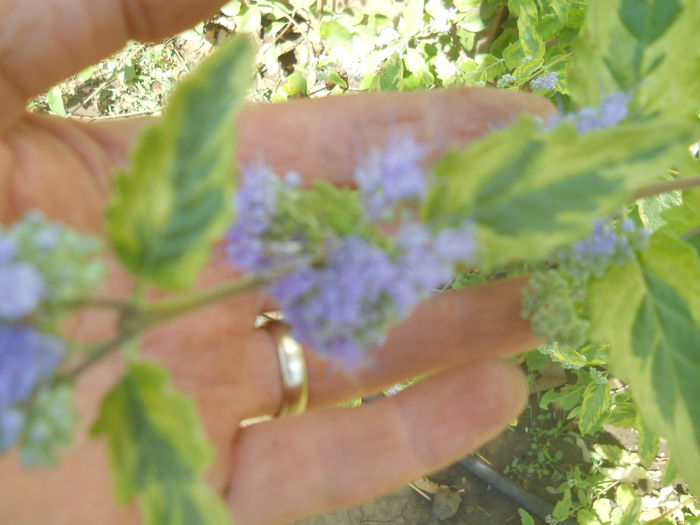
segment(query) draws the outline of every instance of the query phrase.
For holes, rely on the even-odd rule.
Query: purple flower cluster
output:
[[[382,344],[387,330],[391,324],[406,318],[419,302],[450,281],[457,264],[472,262],[475,251],[475,239],[472,225],[468,223],[435,232],[418,221],[416,210],[426,196],[427,174],[421,166],[427,151],[408,135],[393,135],[383,149],[371,152],[355,173],[364,215],[351,233],[340,233],[329,226],[325,231],[313,259],[305,253],[309,248],[309,232],[304,229],[304,221],[300,221],[297,230],[277,224],[294,222],[280,215],[279,196],[285,185],[269,170],[262,168],[245,174],[238,198],[238,218],[229,234],[229,255],[233,265],[258,273],[273,268],[291,268],[286,274],[273,278],[269,289],[283,311],[295,338],[346,368],[353,369],[364,363],[367,348]]]
[[[13,445],[18,439],[24,423],[24,413],[15,407],[29,398],[39,383],[50,378],[66,354],[65,344],[58,339],[41,333],[29,326],[13,326],[0,323],[0,452]]]
[[[616,228],[612,223],[597,219],[593,231],[587,238],[572,245],[570,251],[570,255],[565,256],[568,260],[567,265],[578,273],[582,272],[597,275],[602,275],[610,264],[624,264],[632,258],[635,250],[644,249],[649,237],[649,231],[643,228],[638,228],[631,219],[624,219]]]
[[[34,328],[24,324],[27,317],[34,312],[48,296],[48,287],[42,274],[33,264],[19,259],[17,240],[0,230],[0,289],[3,293],[0,303],[0,452],[12,445],[18,439],[24,423],[25,414],[14,406],[26,401],[40,382],[50,377],[65,355],[65,346],[63,342],[51,336],[43,334]],[[44,244],[50,244],[52,240],[47,229],[41,239]]]
[[[534,89],[545,90],[552,90],[556,88],[558,77],[557,73],[553,72],[546,75],[541,75],[536,78],[530,82],[530,86]]]
[[[397,203],[408,200],[418,201],[423,198],[427,188],[427,175],[422,166],[427,151],[416,142],[414,138],[407,134],[396,134],[391,136],[385,148],[373,150],[355,171],[355,179],[360,189],[362,201],[368,216],[373,220],[380,220],[389,218]]]
[[[582,241],[573,244],[572,248],[578,257],[583,258],[609,257],[613,255],[620,249],[627,251],[629,250],[627,244],[613,229],[610,225],[599,219],[595,223],[593,231],[591,235]]]
[[[603,97],[600,107],[587,107],[582,109],[575,113],[564,115],[557,115],[553,117],[548,121],[547,128],[551,129],[556,127],[565,121],[570,121],[575,123],[576,128],[579,133],[584,133],[597,130],[613,128],[629,116],[629,104],[633,98],[629,95],[621,92],[616,92]]]
[[[460,230],[444,230],[435,237],[422,225],[415,223],[401,228],[396,239],[399,251],[393,255],[359,237],[332,238],[328,240],[328,260],[322,265],[304,267],[283,277],[273,284],[271,290],[292,327],[292,335],[300,341],[311,346],[321,355],[331,358],[347,369],[353,369],[363,364],[367,348],[382,344],[389,325],[406,318],[417,304],[452,278],[455,262],[469,260],[473,255],[474,242],[471,227]]]
[[[227,235],[229,259],[238,267],[244,270],[257,272],[272,270],[292,257],[300,255],[301,246],[289,239],[276,241],[264,238],[277,214],[278,195],[286,188],[296,188],[299,183],[298,176],[291,172],[283,182],[268,166],[258,163],[243,170],[241,183],[236,198],[236,210],[237,218]]]
[[[13,239],[0,233],[0,288],[3,292],[3,296],[0,302],[0,320],[14,322],[19,320],[34,311],[45,297],[47,291],[45,283],[41,274],[33,265],[17,260],[17,247]]]

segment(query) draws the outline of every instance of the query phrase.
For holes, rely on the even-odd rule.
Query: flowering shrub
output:
[[[0,451],[19,446],[27,464],[54,463],[58,447],[68,442],[71,427],[70,394],[75,380],[95,363],[159,323],[213,301],[257,288],[269,290],[281,305],[296,337],[341,367],[365,367],[391,325],[408,317],[415,305],[451,281],[463,267],[488,273],[518,262],[541,268],[525,292],[523,307],[536,332],[549,340],[546,353],[575,367],[595,363],[588,342],[609,350],[611,371],[628,379],[639,402],[639,428],[667,437],[672,452],[685,458],[677,467],[693,490],[700,490],[700,416],[698,398],[700,320],[698,236],[700,213],[696,161],[688,155],[688,146],[698,135],[700,4],[693,0],[564,2],[539,0],[468,0],[447,4],[434,0],[413,5],[396,23],[378,15],[366,26],[383,37],[369,46],[381,55],[369,71],[352,71],[357,57],[348,60],[346,71],[363,89],[396,90],[460,84],[490,84],[505,88],[526,87],[543,92],[558,104],[562,113],[547,122],[526,116],[464,148],[449,151],[433,166],[426,166],[426,153],[435,145],[418,143],[401,129],[355,166],[356,190],[321,183],[305,190],[297,173],[281,178],[262,163],[244,167],[236,194],[233,170],[234,125],[248,85],[252,47],[246,38],[235,37],[177,89],[164,116],[144,133],[132,155],[130,169],[116,177],[107,219],[107,239],[121,264],[135,279],[141,293],[156,288],[175,295],[167,300],[107,301],[93,297],[103,273],[95,242],[33,214],[0,236]],[[212,455],[191,400],[174,390],[161,366],[143,362],[136,347],[131,351],[124,376],[105,397],[92,432],[108,442],[121,501],[138,499],[151,523],[169,523],[164,507],[195,509],[204,524],[228,523],[225,508],[203,479]],[[62,322],[70,312],[100,305],[115,308],[120,317],[114,339],[87,346],[62,336]],[[363,50],[364,29],[349,30],[342,20],[325,20],[319,29],[329,46],[316,63],[342,92],[337,53]],[[249,275],[210,295],[192,287],[210,256],[213,242],[225,237],[229,261]],[[599,428],[613,399],[605,373],[588,371],[581,396],[580,427],[585,433]],[[658,195],[681,190],[680,198],[667,207]],[[678,49],[688,50],[680,67]],[[174,473],[165,484],[159,473]]]

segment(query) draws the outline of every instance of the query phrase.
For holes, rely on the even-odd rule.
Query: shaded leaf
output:
[[[619,10],[620,19],[630,33],[645,44],[651,44],[665,33],[678,17],[682,9],[680,0],[622,0]]]
[[[93,436],[106,436],[119,502],[127,503],[138,497],[144,511],[145,522],[150,525],[189,525],[195,523],[203,525],[223,525],[229,523],[226,509],[222,501],[212,492],[204,478],[204,473],[213,458],[213,451],[203,431],[194,403],[188,398],[172,389],[168,375],[160,365],[134,362],[120,381],[103,399],[98,417],[92,429]]]
[[[572,502],[570,489],[567,488],[564,493],[562,498],[556,504],[552,513],[552,515],[556,520],[560,521],[564,521],[568,517],[571,510]]]

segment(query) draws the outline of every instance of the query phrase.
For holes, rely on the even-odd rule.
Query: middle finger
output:
[[[406,322],[390,330],[386,344],[368,352],[366,365],[354,370],[345,370],[332,361],[321,357],[312,349],[304,347],[310,388],[309,409],[323,407],[374,394],[395,384],[418,376],[429,375],[467,361],[512,354],[532,348],[540,344],[530,330],[529,323],[521,318],[521,290],[528,279],[518,278],[456,291],[442,293],[421,304]],[[263,368],[256,371],[244,381],[260,395],[244,409],[244,418],[273,414],[279,409],[283,393],[279,365],[272,336],[264,330],[257,330],[251,336],[254,342],[249,349],[263,353],[254,361]]]

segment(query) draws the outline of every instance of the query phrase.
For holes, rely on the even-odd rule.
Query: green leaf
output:
[[[521,508],[518,508],[518,513],[521,520],[521,525],[535,525],[535,522],[533,518],[528,512]]]
[[[336,72],[332,72],[330,75],[330,79],[333,83],[341,88],[341,89],[346,90],[348,89],[348,85],[347,81]]]
[[[604,423],[615,426],[626,428],[631,428],[636,426],[638,414],[636,406],[633,401],[629,400],[625,401],[619,398],[622,397],[618,394],[615,399],[615,404],[613,409],[605,416]]]
[[[628,504],[619,522],[619,525],[637,525],[642,521],[640,520],[641,514],[641,505],[642,503],[641,498],[637,497]]]
[[[651,231],[655,231],[662,227],[665,223],[663,216],[665,210],[678,206],[681,202],[681,198],[679,192],[670,192],[642,199],[638,204],[640,218],[645,227]]]
[[[579,428],[583,434],[593,433],[597,428],[605,415],[609,411],[611,404],[611,396],[610,387],[607,381],[603,383],[593,380],[586,387],[584,391],[579,418]]]
[[[338,49],[351,46],[353,38],[353,33],[345,26],[339,22],[334,20],[330,20],[321,24],[320,29],[320,35],[328,52],[332,54],[336,52]]]
[[[619,10],[620,19],[630,33],[645,44],[651,44],[667,31],[680,14],[682,9],[680,0],[622,0]]]
[[[695,0],[589,0],[585,30],[574,49],[569,81],[571,96],[579,106],[597,106],[604,94],[622,90],[634,93],[636,106],[646,115],[659,115],[663,118],[697,124],[696,115],[700,90],[700,33],[697,29],[697,22],[700,18],[700,3]]]
[[[54,86],[48,91],[47,95],[47,99],[50,110],[55,114],[61,116],[65,117],[67,114],[65,109],[61,87],[59,86]]]
[[[376,227],[367,220],[356,192],[347,188],[342,188],[324,181],[317,181],[310,190],[286,192],[280,196],[278,203],[278,220],[269,234],[277,239],[293,236],[299,231],[304,231],[312,246],[316,241],[318,249],[322,251],[329,234],[342,236],[359,235],[369,239],[377,235]]]
[[[568,518],[571,511],[572,502],[571,497],[571,491],[567,488],[564,493],[562,498],[556,504],[552,513],[552,515],[555,519],[559,521],[563,521]]]
[[[595,218],[607,216],[624,205],[629,197],[630,187],[652,180],[665,168],[672,158],[684,153],[690,133],[675,125],[653,122],[634,124],[579,135],[570,125],[563,125],[550,132],[544,132],[536,121],[529,117],[522,117],[511,128],[493,133],[471,144],[467,149],[451,151],[435,165],[432,185],[423,211],[425,218],[438,225],[452,225],[467,220],[474,220],[481,260],[485,266],[502,264],[514,259],[541,260],[551,253],[554,248],[583,238],[590,230]]]
[[[230,222],[234,181],[233,153],[235,148],[234,119],[243,103],[248,84],[252,49],[249,41],[243,37],[236,37],[227,42],[220,50],[205,60],[195,73],[178,86],[163,117],[143,134],[133,152],[131,166],[127,172],[118,176],[107,218],[107,230],[116,252],[123,264],[138,278],[152,282],[164,288],[182,288],[193,282],[209,255],[212,243],[221,236]]]
[[[638,415],[635,425],[638,431],[639,439],[638,451],[642,464],[645,468],[649,469],[656,458],[658,451],[659,439],[643,421]]]
[[[596,513],[591,510],[587,509],[582,509],[577,512],[576,516],[576,520],[579,525],[602,525]]]
[[[107,439],[112,468],[115,476],[117,495],[120,502],[129,503],[136,497],[142,505],[146,525],[153,525],[224,525],[230,522],[224,504],[208,486],[203,474],[213,458],[213,450],[206,437],[192,400],[172,389],[167,372],[159,365],[147,363],[132,363],[124,376],[102,401],[98,417],[92,428],[92,434],[96,436],[104,435]]]
[[[485,22],[481,14],[478,9],[475,9],[464,15],[462,19],[459,22],[459,28],[472,33],[476,33],[482,31],[486,26]]]
[[[548,357],[537,349],[527,352],[525,355],[525,360],[527,367],[528,371],[537,371],[542,369],[546,367],[549,363]],[[454,284],[453,287],[454,290]]]
[[[96,70],[95,66],[89,66],[76,75],[78,80],[81,82],[85,82],[91,79]]]
[[[539,404],[540,408],[545,409],[550,403],[554,402],[560,405],[565,411],[569,411],[581,402],[583,391],[583,387],[575,387],[560,393],[553,390],[547,391],[542,397]]]
[[[485,82],[489,81],[506,72],[506,66],[504,60],[491,54],[487,54],[476,58],[480,62],[479,75],[479,80]]]
[[[537,7],[534,0],[508,0],[508,9],[517,16],[517,23],[519,38],[524,54],[530,60],[541,60],[545,53],[545,46],[544,42],[537,31],[538,13]]]
[[[307,86],[307,82],[305,76],[300,71],[296,71],[287,77],[287,82],[284,88],[285,91],[288,96],[301,95],[306,96],[308,95]]]
[[[633,502],[637,497],[634,486],[630,483],[623,483],[617,487],[615,491],[615,501],[619,508],[627,508],[629,504]]]
[[[678,477],[678,468],[674,459],[670,457],[667,462],[662,475],[661,482],[664,486],[668,486],[674,484]]]
[[[71,442],[78,419],[73,404],[74,390],[73,386],[64,384],[41,390],[37,392],[27,417],[23,431],[21,457],[23,465],[27,467],[54,467],[60,460],[60,452]]]
[[[245,33],[254,33],[260,29],[262,21],[262,14],[259,8],[253,5],[254,6],[248,6],[239,16],[239,23],[238,30]]]
[[[551,352],[550,354],[553,359],[563,364],[567,368],[580,368],[588,364],[586,357],[580,354],[576,349],[569,346],[557,344],[550,345]]]
[[[693,188],[693,189],[682,191],[681,205],[664,210],[661,214],[661,218],[665,223],[661,231],[668,234],[680,237],[684,236],[700,228],[700,188]]]
[[[410,37],[421,31],[424,27],[424,0],[407,0],[405,5],[401,11],[402,15],[398,25],[398,30],[403,36]]]
[[[372,91],[401,91],[403,88],[403,81],[404,69],[403,60],[397,52],[383,64],[381,70],[373,80],[372,87]]]
[[[640,413],[653,432],[668,439],[672,453],[684,459],[679,465],[680,473],[694,490],[700,490],[700,403],[700,354],[697,350],[700,339],[700,260],[696,251],[689,244],[662,232],[657,232],[652,236],[649,249],[628,265],[611,267],[603,278],[592,282],[590,288],[590,307],[593,338],[611,343],[611,367],[616,374],[628,379]]]

